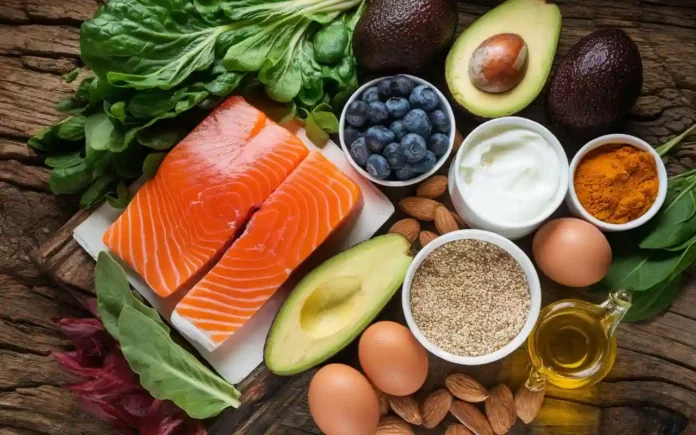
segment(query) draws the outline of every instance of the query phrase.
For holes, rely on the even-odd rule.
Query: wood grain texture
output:
[[[48,171],[41,167],[42,159],[24,145],[28,137],[61,117],[52,104],[71,93],[77,83],[65,84],[60,76],[79,65],[78,23],[92,15],[98,4],[97,0],[1,0],[0,5],[0,289],[0,434],[109,434],[110,428],[80,411],[72,395],[60,386],[71,380],[61,373],[48,353],[69,345],[54,328],[51,317],[84,315],[75,299],[92,292],[93,261],[71,238],[72,229],[87,217],[87,212],[77,212],[73,198],[55,198],[47,192]],[[577,391],[550,390],[538,417],[530,427],[517,422],[511,434],[663,434],[696,433],[696,275],[692,270],[684,283],[684,290],[669,312],[655,321],[638,325],[623,325],[618,329],[619,353],[614,369],[603,383]],[[588,0],[582,1],[560,0],[564,23],[556,62],[581,37],[599,28],[620,26],[638,43],[646,73],[642,94],[622,130],[639,136],[657,146],[696,121],[696,0]],[[307,410],[306,389],[314,370],[294,377],[277,377],[261,366],[241,384],[243,406],[226,412],[209,427],[212,434],[319,434]],[[450,372],[465,371],[489,386],[506,381],[515,391],[527,376],[526,355],[520,350],[499,363],[462,370],[431,357],[431,373],[421,395],[437,387]],[[460,31],[499,2],[490,0],[459,1]],[[677,172],[696,167],[696,136],[669,161],[669,171]],[[544,304],[562,298],[587,294],[550,285],[545,279]],[[545,123],[542,96],[521,114]],[[391,302],[380,318],[403,321],[398,297]],[[478,123],[465,116],[457,116],[459,130],[467,134]],[[338,355],[336,360],[356,364],[354,344]],[[569,137],[560,137],[569,150],[582,144]],[[403,191],[388,191],[392,200],[410,193]],[[436,430],[417,433],[441,433],[450,420],[446,419]]]

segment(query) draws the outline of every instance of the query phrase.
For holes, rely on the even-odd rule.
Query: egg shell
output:
[[[561,284],[572,287],[583,287],[591,285],[601,280],[608,272],[611,265],[612,255],[611,248],[607,239],[599,229],[585,221],[573,218],[562,218],[547,222],[538,231],[533,240],[533,254],[538,267],[549,278]]]
[[[341,364],[329,364],[318,371],[311,380],[308,391],[308,401],[310,412],[317,426],[327,435],[371,435],[376,430],[380,416],[380,411],[378,399],[372,386],[364,375],[352,367]]]
[[[398,323],[387,321],[382,321],[374,324],[365,331],[360,339],[358,351],[360,364],[365,374],[374,385],[382,391],[393,396],[405,396],[416,392],[425,382],[428,372],[428,356],[426,351],[413,335],[409,329]]]

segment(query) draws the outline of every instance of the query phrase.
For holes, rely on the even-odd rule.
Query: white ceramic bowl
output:
[[[387,76],[370,81],[361,86],[350,98],[347,102],[344,108],[339,121],[339,137],[341,146],[345,154],[347,159],[354,169],[364,177],[376,184],[392,187],[400,187],[412,185],[419,183],[436,173],[442,166],[449,156],[453,148],[456,127],[454,114],[449,103],[443,94],[434,86],[430,83],[420,78],[411,75],[401,74],[411,79],[418,85],[429,85],[435,90],[440,100],[441,110],[444,110],[450,121],[449,146],[447,151],[444,155],[440,157],[436,164],[431,170],[412,179],[400,181],[382,180],[373,177],[356,163],[350,155],[349,148],[350,144],[346,144],[344,138],[344,132],[346,124],[345,118],[348,105],[354,101],[368,88],[376,85],[383,80],[393,76]]]
[[[568,166],[568,159],[562,146],[558,140],[547,128],[536,122],[521,117],[504,117],[485,122],[472,131],[465,139],[450,167],[448,181],[449,191],[454,208],[461,218],[472,228],[476,228],[494,232],[510,239],[519,239],[535,231],[548,217],[552,215],[563,202],[566,195],[569,175]],[[492,129],[501,127],[521,127],[535,132],[542,136],[554,149],[560,169],[559,173],[558,188],[552,204],[547,213],[540,215],[534,220],[513,224],[493,221],[482,216],[468,205],[465,197],[460,188],[462,181],[461,171],[457,170],[461,164],[465,150],[480,138],[485,136]]]
[[[587,143],[577,152],[570,165],[569,187],[566,197],[566,204],[573,215],[591,223],[603,231],[610,232],[626,231],[641,226],[655,216],[664,203],[667,194],[668,178],[666,168],[661,158],[652,146],[643,140],[633,136],[622,134],[610,134],[595,139]],[[635,220],[622,224],[613,224],[604,222],[594,217],[585,210],[578,199],[574,186],[574,175],[578,165],[587,153],[608,144],[627,144],[651,154],[655,160],[659,184],[657,196],[653,205],[647,212]]]
[[[430,352],[444,360],[461,365],[481,365],[493,362],[503,358],[511,353],[523,344],[531,332],[538,318],[541,305],[541,289],[537,272],[528,256],[516,245],[511,241],[501,236],[491,232],[479,230],[462,230],[448,233],[427,244],[414,259],[407,272],[403,286],[402,297],[402,303],[404,315],[409,328],[420,343]],[[420,330],[413,319],[410,300],[411,285],[415,274],[423,260],[435,249],[447,243],[464,239],[480,240],[494,244],[509,253],[521,266],[526,276],[529,285],[530,297],[530,307],[525,324],[516,337],[507,344],[495,352],[486,355],[466,357],[453,354],[442,349],[428,340]]]

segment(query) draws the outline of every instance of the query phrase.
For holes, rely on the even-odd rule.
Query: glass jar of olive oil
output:
[[[631,294],[623,290],[611,294],[605,302],[598,306],[584,301],[571,299],[558,301],[544,308],[541,312],[537,323],[527,342],[532,371],[526,386],[532,390],[541,390],[547,381],[560,388],[567,389],[575,389],[597,383],[607,375],[613,366],[617,351],[615,331],[618,325],[631,305]]]

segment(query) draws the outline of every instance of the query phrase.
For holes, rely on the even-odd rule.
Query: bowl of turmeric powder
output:
[[[566,202],[572,214],[588,221],[604,231],[611,232],[628,230],[641,226],[655,216],[665,201],[667,190],[667,172],[665,166],[657,152],[646,142],[636,137],[622,134],[611,134],[594,139],[581,148],[570,163],[569,189],[566,198]]]

